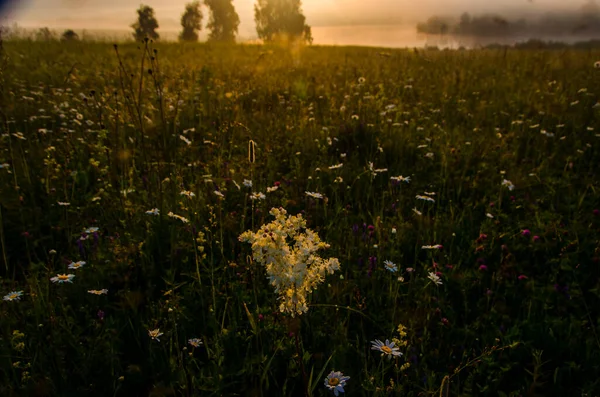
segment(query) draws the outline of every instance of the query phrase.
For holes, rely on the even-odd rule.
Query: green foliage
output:
[[[201,24],[203,15],[200,9],[200,1],[196,1],[187,4],[185,11],[181,18],[182,31],[179,36],[180,41],[191,41],[193,42],[198,41],[198,33],[201,29],[202,25]]]
[[[595,396],[600,394],[600,266],[600,156],[598,51],[531,51],[510,49],[465,51],[396,50],[327,47],[233,46],[133,43],[116,46],[82,41],[68,45],[24,40],[4,42],[0,82],[0,297],[0,395],[95,396],[177,395],[332,396],[322,383],[332,369],[350,377],[345,387],[347,396]],[[340,268],[310,295],[308,312],[293,319],[277,311],[280,303],[263,267],[253,261],[251,247],[238,241],[239,234],[272,222],[269,209],[280,206],[302,216],[328,247],[322,256],[339,258]],[[396,340],[403,356],[389,360],[370,346],[373,339]],[[73,283],[52,283],[57,274],[74,274]],[[430,281],[432,272],[439,272],[441,286]],[[387,270],[385,260],[395,263],[397,272]],[[70,263],[87,262],[77,269],[69,269]]]
[[[133,36],[136,41],[141,41],[147,38],[150,39],[155,40],[159,39],[159,34],[155,31],[159,27],[157,19],[155,17],[153,8],[149,6],[145,5],[140,5],[140,7],[137,11],[138,17],[137,21],[133,24],[131,26],[134,30]]]
[[[204,2],[211,12],[210,18],[207,27],[210,31],[209,38],[210,41],[226,42],[234,42],[238,31],[238,27],[240,22],[239,17],[233,5],[232,0],[204,0]]]
[[[270,42],[282,39],[293,40],[299,39],[308,43],[312,43],[311,27],[305,23],[306,19],[301,10],[301,0],[258,0],[255,6],[255,18],[257,33],[259,38],[266,42]]]

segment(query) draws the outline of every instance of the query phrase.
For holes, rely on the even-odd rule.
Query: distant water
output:
[[[399,25],[379,26],[345,26],[313,27],[312,31],[315,44],[330,45],[351,45],[385,47],[393,48],[435,46],[442,48],[457,48],[462,46],[468,48],[483,46],[495,43],[509,45],[526,41],[532,38],[524,36],[496,37],[489,37],[481,38],[448,36],[442,37],[419,34],[414,26]],[[547,41],[571,43],[590,40],[594,37],[574,36],[559,36],[535,37]]]

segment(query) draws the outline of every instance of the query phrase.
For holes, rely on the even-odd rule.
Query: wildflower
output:
[[[158,216],[160,212],[158,208],[154,208],[154,209],[149,210],[145,212],[146,214],[151,215]]]
[[[86,229],[84,229],[84,233],[91,234],[95,233],[99,231],[99,228],[97,227],[90,227]]]
[[[267,187],[267,193],[270,193],[275,191],[278,190],[279,186],[273,186],[271,187]]]
[[[251,200],[265,200],[266,198],[265,194],[260,192],[258,193],[252,193],[250,197]]]
[[[323,195],[321,193],[305,191],[305,194],[310,197],[317,199],[323,199]]]
[[[344,376],[342,372],[338,371],[331,371],[325,379],[325,383],[324,384],[329,390],[333,391],[334,395],[338,396],[340,392],[345,393],[344,387],[346,384],[346,382],[351,378],[347,376]]]
[[[486,213],[486,217],[490,218],[491,219],[495,218],[494,217],[491,213]]]
[[[68,265],[68,269],[76,270],[79,269],[85,265],[87,263],[84,261],[79,261],[77,262],[73,262]]]
[[[261,227],[258,232],[246,231],[239,236],[239,241],[252,243],[253,259],[265,266],[270,284],[274,286],[281,302],[279,311],[289,313],[293,315],[308,312],[307,295],[315,289],[324,279],[326,273],[332,274],[340,268],[338,259],[332,258],[325,260],[317,256],[316,252],[320,249],[329,247],[328,243],[322,242],[317,234],[306,227],[306,222],[301,215],[287,217],[287,212],[282,208],[272,208],[270,214],[276,217],[275,221]],[[288,244],[288,240],[292,240],[292,245]]]
[[[188,343],[195,348],[196,348],[202,345],[204,343],[198,338],[193,338],[188,340]]]
[[[60,206],[70,206],[71,204],[67,202],[58,202],[56,203]]]
[[[88,290],[87,292],[94,295],[106,295],[108,293],[108,289],[102,289],[100,290]]]
[[[189,146],[190,146],[192,142],[186,137],[183,135],[179,135],[179,138],[183,141]]]
[[[422,249],[440,249],[444,247],[440,244],[435,244],[437,245],[428,245],[422,246]]]
[[[420,200],[431,202],[435,202],[436,201],[432,198],[427,196],[420,195],[416,195],[416,198]]]
[[[343,165],[343,163],[338,163],[340,164],[329,166],[328,168],[331,170],[338,169],[342,167]]]
[[[51,278],[50,280],[54,283],[59,283],[61,284],[66,282],[71,283],[72,283],[72,281],[75,276],[74,274],[57,274],[56,276]]]
[[[523,231],[522,229],[521,235],[525,237],[529,237],[531,232],[530,231],[529,229],[524,229]]]
[[[383,356],[387,356],[390,360],[393,356],[398,357],[402,355],[398,347],[396,347],[394,342],[390,342],[387,338],[385,343],[377,339],[375,341],[371,341],[372,346],[370,350],[376,350],[381,352]]]
[[[169,212],[167,215],[172,218],[178,219],[179,220],[184,223],[189,223],[189,221],[188,219],[184,217],[173,213],[174,212]]]
[[[6,301],[11,301],[20,300],[21,296],[23,295],[23,291],[12,291],[3,297],[3,300]]]
[[[393,177],[389,178],[393,181],[399,182],[403,182],[410,183],[410,176],[406,177],[404,177],[402,175],[395,177]]]
[[[398,233],[397,232],[396,228],[394,227],[391,228],[391,233],[394,234]]]
[[[510,191],[514,190],[515,186],[513,184],[510,180],[504,179],[502,183],[502,186],[506,186]]]
[[[188,191],[184,190],[180,192],[180,195],[183,195],[188,197],[189,198],[195,197],[195,193],[194,193],[190,191]]]
[[[159,337],[163,335],[164,334],[160,332],[160,329],[156,328],[158,329],[152,330],[148,330],[148,333],[151,339],[155,340],[160,342]]]
[[[600,61],[596,61],[594,64],[594,68],[599,69],[600,69]]]
[[[359,77],[358,82],[360,84],[364,84],[366,81],[367,80],[363,77]]]
[[[483,271],[487,270],[487,266],[483,264],[479,266],[479,270]]]
[[[536,242],[540,240],[540,236],[536,235],[534,236],[533,237],[533,241]]]
[[[438,286],[443,284],[440,278],[437,274],[433,272],[429,272],[428,278],[435,284],[438,285]]]
[[[226,197],[219,191],[215,190],[214,193],[216,195],[221,198],[222,198]]]
[[[415,208],[412,209],[412,210],[416,215],[421,216],[422,216],[422,212],[418,210]]]
[[[339,184],[343,183],[343,178],[340,176],[339,176],[335,178],[334,183],[339,183]]]
[[[518,280],[524,280],[528,279],[528,277],[524,275],[523,276],[522,274],[518,276]]]
[[[388,260],[385,260],[384,262],[384,266],[386,269],[387,270],[393,273],[398,271],[397,265],[392,262]]]
[[[252,188],[253,184],[253,182],[251,180],[245,179],[244,178],[243,185],[248,188]]]

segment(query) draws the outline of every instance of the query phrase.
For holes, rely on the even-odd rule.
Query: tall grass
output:
[[[463,396],[594,396],[600,393],[599,283],[600,231],[598,99],[600,72],[593,67],[599,52],[490,50],[468,51],[395,50],[383,57],[380,49],[312,47],[292,51],[279,47],[141,43],[115,46],[101,43],[44,43],[13,41],[4,43],[0,168],[1,291],[23,291],[21,298],[0,303],[0,395],[173,395],[266,396],[327,395],[323,380],[332,369],[348,376],[346,395]],[[279,303],[262,267],[252,260],[250,246],[237,240],[240,234],[270,222],[272,206],[301,215],[330,247],[324,255],[339,258],[342,267],[312,294],[308,313],[294,318],[278,311]],[[403,356],[389,360],[371,348],[371,341],[397,338]],[[76,275],[72,283],[55,284],[49,279],[64,272]],[[397,265],[397,273],[385,269],[386,259]],[[80,269],[68,270],[69,263],[86,261]],[[253,162],[248,153],[249,141],[255,142]],[[436,286],[430,273],[437,273],[442,284]],[[203,341],[198,347],[187,342],[194,337]],[[397,332],[400,324],[407,328],[405,338]],[[87,292],[106,289],[106,296]],[[304,192],[322,193],[322,200]]]

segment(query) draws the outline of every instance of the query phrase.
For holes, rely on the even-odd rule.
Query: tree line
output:
[[[595,37],[600,34],[600,7],[595,0],[589,0],[577,11],[562,13],[548,13],[534,20],[528,20],[521,18],[510,20],[498,14],[488,14],[473,16],[468,13],[463,13],[458,19],[454,18],[435,16],[417,25],[417,32],[422,34],[443,36],[447,35],[456,36],[485,38],[486,37],[540,37],[576,36]]]
[[[231,0],[196,0],[187,4],[181,17],[180,22],[182,28],[178,37],[180,41],[189,42],[195,42],[199,40],[199,34],[202,30],[204,16],[202,5],[206,6],[210,14],[206,28],[209,32],[207,41],[232,43],[236,40],[240,20]],[[301,8],[301,0],[257,0],[254,9],[254,14],[258,38],[266,42],[272,42],[281,38],[296,40],[312,43],[311,27],[307,24]],[[155,10],[150,6],[142,4],[137,10],[137,20],[130,26],[133,30],[133,37],[137,42],[146,39],[159,40],[160,36],[157,31],[159,24],[155,14]],[[36,34],[36,39],[45,41],[55,39],[54,34],[47,28],[40,28]],[[75,41],[80,39],[75,31],[68,28],[61,36],[61,41]]]

